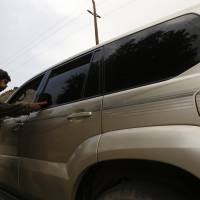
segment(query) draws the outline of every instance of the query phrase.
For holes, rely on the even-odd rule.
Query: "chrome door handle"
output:
[[[92,112],[80,112],[78,113],[73,113],[67,116],[68,121],[69,120],[81,118],[87,118],[92,116]]]

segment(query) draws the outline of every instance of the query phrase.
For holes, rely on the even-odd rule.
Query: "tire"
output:
[[[180,169],[173,166],[151,161],[147,162],[147,161],[142,162],[142,161],[135,162],[127,161],[120,162],[120,161],[111,162],[103,163],[95,168],[87,172],[81,182],[77,191],[76,200],[200,200],[200,183],[199,179],[185,172]]]
[[[128,181],[130,182],[123,182],[111,188],[106,190],[95,199],[98,200],[191,200],[196,199],[194,196],[194,198],[185,193],[185,191],[172,186],[173,185],[166,185],[161,183],[157,183],[137,182],[132,182]]]

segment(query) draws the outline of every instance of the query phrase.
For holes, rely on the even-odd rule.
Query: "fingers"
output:
[[[43,102],[34,103],[30,104],[31,109],[35,110],[39,110],[43,107],[42,106],[47,104],[47,101],[41,101]]]
[[[31,104],[30,107],[34,110],[38,110],[42,107],[38,104]]]
[[[43,102],[39,102],[36,104],[41,105],[45,105],[49,102],[45,101],[41,101]]]

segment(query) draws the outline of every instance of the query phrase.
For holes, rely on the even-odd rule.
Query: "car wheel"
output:
[[[187,191],[183,191],[170,185],[166,185],[161,183],[141,182],[132,182],[128,181],[130,182],[123,182],[117,185],[106,190],[101,194],[100,193],[96,200],[192,200],[193,198],[185,193]],[[196,199],[195,196],[194,199]]]

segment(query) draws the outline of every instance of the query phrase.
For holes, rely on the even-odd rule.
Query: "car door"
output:
[[[126,129],[130,128],[178,124],[193,124],[195,118],[195,124],[198,123],[195,116],[194,107],[194,94],[198,89],[198,77],[190,78],[182,74],[188,70],[191,70],[190,73],[196,72],[192,68],[200,62],[200,36],[199,25],[200,17],[194,14],[187,14],[153,26],[127,36],[105,45],[104,53],[105,69],[105,90],[103,114],[103,132]],[[179,78],[182,76],[182,80]]]
[[[14,117],[4,117],[6,118],[0,120],[0,183],[6,187],[6,189],[11,189],[17,192],[19,188],[19,172],[20,168],[19,147],[19,133],[23,126],[24,122],[28,119],[28,115],[21,115],[23,116]],[[20,89],[16,93],[11,99],[9,102],[11,104],[20,103],[24,102],[28,103],[33,101],[36,94],[38,88],[41,82],[43,76],[40,76],[35,79],[31,81],[26,84]]]
[[[100,66],[99,62],[101,55],[101,51],[97,50],[95,53],[91,52],[79,57],[60,66],[52,70],[45,87],[39,98],[39,101],[47,100],[49,105],[43,111],[36,113],[32,113],[29,118],[24,127],[24,131],[20,133],[20,152],[22,159],[22,166],[20,178],[20,183],[21,193],[25,195],[26,198],[41,199],[67,199],[68,176],[67,163],[70,158],[79,145],[89,138],[101,133],[101,113],[102,97],[100,94]]]

